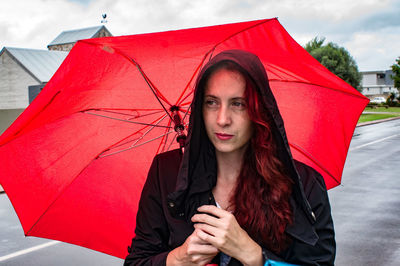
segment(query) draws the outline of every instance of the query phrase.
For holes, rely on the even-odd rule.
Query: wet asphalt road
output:
[[[400,170],[399,166],[400,158],[400,119],[392,121],[357,128],[354,134],[342,179],[342,185],[329,191],[336,232],[337,250],[336,265],[379,265],[394,266],[400,265]],[[123,261],[119,259],[83,248],[63,243],[32,237],[25,238],[18,220],[6,195],[4,193],[0,195],[0,265],[28,265],[32,266],[63,265],[122,265]],[[41,249],[32,251],[32,247]],[[24,254],[15,254],[20,251]],[[43,244],[49,244],[43,248]]]
[[[357,128],[353,136],[342,179],[342,185],[329,191],[333,217],[335,224],[337,247],[336,265],[375,265],[396,266],[400,265],[400,170],[399,166],[400,160],[400,119],[391,121]]]

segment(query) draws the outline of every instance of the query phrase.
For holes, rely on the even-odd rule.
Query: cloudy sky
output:
[[[43,49],[62,31],[100,25],[101,15],[106,13],[108,22],[106,26],[114,36],[196,27],[276,17],[297,42],[302,45],[316,36],[326,37],[326,42],[334,42],[346,48],[356,60],[360,71],[377,70],[386,70],[394,63],[396,58],[400,56],[400,0],[261,0],[204,0],[200,1],[176,0],[14,0],[2,0],[0,7],[0,49],[4,46]]]

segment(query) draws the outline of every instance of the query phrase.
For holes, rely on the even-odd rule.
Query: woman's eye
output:
[[[234,101],[233,103],[232,101],[232,106],[236,107],[234,108],[238,108],[242,109],[246,108],[246,104],[244,102],[238,101]]]
[[[214,100],[213,100],[209,99],[211,100],[206,100],[205,103],[207,106],[214,106],[218,103]]]

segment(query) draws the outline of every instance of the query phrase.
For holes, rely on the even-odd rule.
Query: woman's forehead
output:
[[[238,97],[242,97],[244,94],[246,86],[246,80],[243,75],[239,72],[225,69],[222,68],[215,71],[211,74],[205,86],[205,95],[222,96]]]

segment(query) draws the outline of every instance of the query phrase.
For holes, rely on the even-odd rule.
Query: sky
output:
[[[63,31],[101,25],[102,14],[107,14],[106,28],[115,36],[189,28],[277,17],[288,32],[300,45],[304,45],[313,38],[317,36],[326,38],[326,42],[333,42],[348,50],[357,63],[360,71],[388,70],[400,55],[400,0],[249,0],[205,0],[199,1],[175,0],[18,0],[2,0],[0,7],[0,49],[5,46],[10,47],[41,49],[47,49],[47,45]]]

